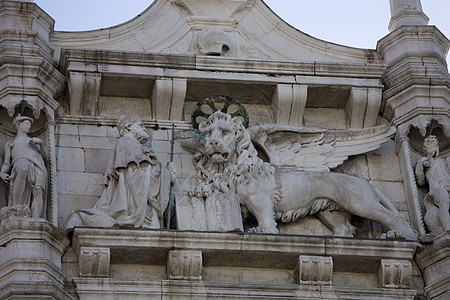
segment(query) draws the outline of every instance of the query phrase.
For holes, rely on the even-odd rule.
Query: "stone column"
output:
[[[58,203],[57,182],[56,159],[55,136],[55,123],[52,119],[52,121],[48,122],[47,131],[49,154],[49,183],[48,187],[50,203],[49,208],[50,206],[50,216],[49,214],[48,219],[53,226],[58,227]]]
[[[423,274],[425,282],[425,294],[428,300],[446,300],[450,298],[450,232],[447,231],[434,239],[432,244],[430,244],[426,247],[419,248],[418,252],[415,259]]]
[[[427,16],[423,13],[421,2],[420,0],[390,0],[391,20],[389,26],[389,30],[392,31],[404,25],[427,25],[429,20]]]
[[[0,299],[72,299],[64,290],[64,280],[66,275],[61,269],[61,258],[64,252],[64,246],[53,236],[54,228],[48,221],[41,219],[35,219],[20,217],[13,215],[7,216],[2,213],[2,221],[0,229]]]

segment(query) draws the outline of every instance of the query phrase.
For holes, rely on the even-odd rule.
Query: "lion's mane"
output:
[[[220,190],[225,192],[237,184],[246,184],[251,180],[256,180],[263,176],[274,176],[274,168],[268,163],[261,160],[252,142],[248,131],[241,122],[232,122],[232,116],[220,112],[216,112],[207,119],[202,122],[199,127],[205,129],[219,121],[224,121],[228,123],[235,132],[236,147],[232,154],[231,158],[228,162],[221,164],[212,163],[204,151],[204,144],[201,145],[193,157],[193,162],[197,169],[197,175],[200,180],[207,184],[212,184]]]

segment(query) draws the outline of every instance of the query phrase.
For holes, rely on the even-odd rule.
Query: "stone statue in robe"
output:
[[[161,223],[164,211],[167,206],[169,195],[169,186],[173,175],[168,168],[161,168],[161,164],[151,150],[143,145],[149,137],[140,119],[136,117],[119,117],[117,127],[121,136],[116,143],[106,171],[107,184],[100,198],[93,208],[76,210],[69,215],[62,223],[63,229],[69,229],[78,226],[110,227],[119,228],[161,228]]]
[[[9,183],[9,190],[8,207],[21,210],[25,207],[30,210],[31,217],[36,218],[45,218],[46,210],[47,170],[45,165],[45,161],[47,157],[47,149],[42,140],[38,138],[28,136],[33,122],[32,118],[19,115],[13,119],[13,124],[17,132],[16,137],[5,145],[5,159],[0,171],[0,176],[5,182]]]

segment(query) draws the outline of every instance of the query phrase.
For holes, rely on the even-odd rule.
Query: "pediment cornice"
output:
[[[156,0],[152,5],[138,16],[127,22],[113,27],[90,31],[80,32],[53,32],[51,40],[57,50],[65,48],[92,48],[106,50],[131,51],[178,54],[205,54],[208,50],[203,49],[201,45],[205,43],[214,48],[216,44],[225,44],[228,48],[226,53],[216,53],[227,57],[290,60],[309,62],[318,61],[336,62],[381,63],[381,59],[375,50],[367,49],[360,49],[339,45],[312,37],[289,25],[279,17],[261,0],[241,0],[237,1],[225,0],[203,1],[195,0]],[[55,51],[55,58],[59,59],[60,51]],[[209,32],[216,33],[208,37],[204,37]]]

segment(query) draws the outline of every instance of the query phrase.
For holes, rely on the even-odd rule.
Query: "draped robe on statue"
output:
[[[160,220],[168,202],[170,178],[166,169],[162,169],[156,157],[149,149],[145,148],[134,138],[128,136],[124,136],[118,139],[108,166],[106,174],[107,180],[107,185],[94,208],[77,210],[71,213],[63,222],[62,227],[67,229],[79,226],[141,228],[161,228]]]

